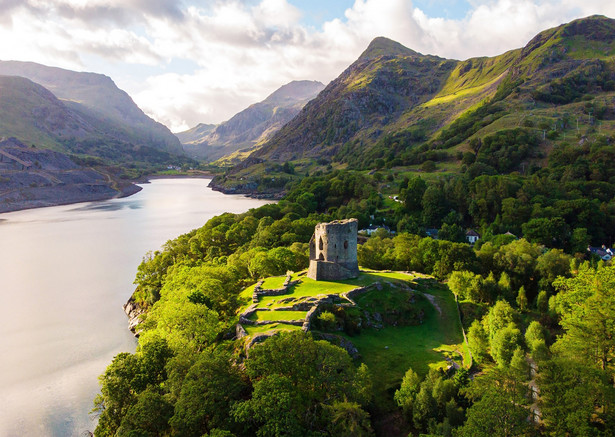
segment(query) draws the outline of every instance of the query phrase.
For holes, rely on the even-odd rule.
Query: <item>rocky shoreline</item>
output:
[[[81,166],[72,161],[67,155],[52,150],[29,147],[14,138],[10,138],[0,141],[0,213],[43,207],[70,204],[82,202],[105,200],[118,197],[127,197],[143,189],[131,182],[119,180],[105,170]]]
[[[123,309],[128,318],[128,327],[131,332],[137,337],[139,336],[140,330],[137,329],[141,321],[140,316],[145,313],[146,310],[139,303],[134,300],[134,292],[124,306],[123,304]]]
[[[123,184],[120,187],[114,188],[107,184],[93,183],[82,183],[70,185],[32,186],[16,188],[16,189],[3,190],[4,185],[0,181],[0,213],[11,212],[29,209],[45,207],[106,200],[114,198],[121,198],[130,196],[142,190],[142,187],[131,183]]]

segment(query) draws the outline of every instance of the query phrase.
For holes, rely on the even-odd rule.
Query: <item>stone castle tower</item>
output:
[[[307,277],[316,280],[343,280],[357,277],[359,273],[357,255],[357,238],[358,222],[356,218],[347,220],[335,221],[328,223],[320,223],[316,225],[314,233],[310,241],[310,261]]]

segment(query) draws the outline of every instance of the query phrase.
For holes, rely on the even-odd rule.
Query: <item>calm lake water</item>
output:
[[[121,308],[133,291],[133,282],[138,265],[146,251],[157,249],[168,240],[203,224],[210,218],[224,212],[243,212],[267,202],[236,196],[224,195],[207,188],[208,179],[159,179],[143,185],[142,191],[128,198],[0,214],[0,436],[81,436],[96,426],[88,414],[99,388],[97,378],[116,354],[123,351],[134,352],[136,341],[127,329],[127,319]]]

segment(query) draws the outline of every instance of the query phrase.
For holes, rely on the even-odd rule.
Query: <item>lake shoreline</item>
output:
[[[130,197],[144,189],[138,185],[149,184],[151,180],[172,179],[189,179],[193,178],[204,179],[213,179],[214,175],[206,172],[201,172],[193,174],[148,175],[121,184],[115,194],[94,192],[88,193],[80,192],[73,195],[58,191],[56,199],[33,199],[21,200],[10,204],[0,205],[0,214],[49,207],[70,205],[87,202],[93,202]],[[56,188],[56,190],[63,190],[62,188]]]
[[[0,251],[0,269],[4,283],[0,293],[0,342],[6,353],[0,361],[0,400],[4,406],[0,411],[0,435],[84,436],[96,426],[94,418],[88,414],[100,389],[97,379],[118,353],[135,353],[137,342],[128,328],[127,317],[122,307],[134,292],[134,279],[139,265],[149,251],[159,250],[168,240],[202,226],[208,219],[226,212],[238,214],[267,203],[239,196],[224,196],[207,188],[208,178],[166,178],[153,180],[134,196],[105,201],[25,210],[0,215],[0,239],[7,250]]]

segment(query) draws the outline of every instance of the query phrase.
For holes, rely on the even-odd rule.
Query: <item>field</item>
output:
[[[457,309],[453,294],[447,288],[426,275],[362,270],[359,278],[343,281],[315,281],[305,276],[305,272],[293,273],[292,280],[301,282],[289,288],[287,295],[261,297],[254,312],[248,319],[255,321],[272,321],[265,325],[243,325],[249,336],[269,332],[296,330],[302,327],[278,323],[284,320],[300,320],[306,317],[307,311],[294,311],[287,309],[295,304],[326,295],[340,295],[356,288],[371,285],[375,286],[354,299],[356,306],[341,296],[327,311],[334,311],[339,322],[338,327],[327,329],[317,323],[312,327],[315,333],[326,332],[344,336],[355,345],[361,356],[360,360],[368,365],[374,382],[376,401],[386,409],[394,408],[392,394],[398,387],[405,372],[411,367],[422,376],[432,368],[445,368],[451,365],[468,366],[470,361],[467,349],[464,343]],[[372,325],[365,323],[355,332],[344,328],[342,319],[363,318],[365,313],[378,314],[383,319],[381,324]],[[280,288],[284,281],[284,276],[265,279],[263,288]],[[253,286],[249,286],[242,294],[247,306],[252,304]]]
[[[392,404],[392,392],[397,389],[406,371],[411,368],[423,377],[431,368],[446,368],[451,362],[447,358],[462,366],[469,365],[469,354],[463,340],[459,319],[453,294],[446,287],[433,283],[423,285],[423,295],[430,298],[419,301],[419,305],[425,312],[423,323],[417,326],[385,327],[379,330],[374,329],[364,330],[357,336],[346,336],[358,349],[363,361],[370,369],[374,384],[377,405]],[[440,308],[441,313],[431,304],[430,299]]]

